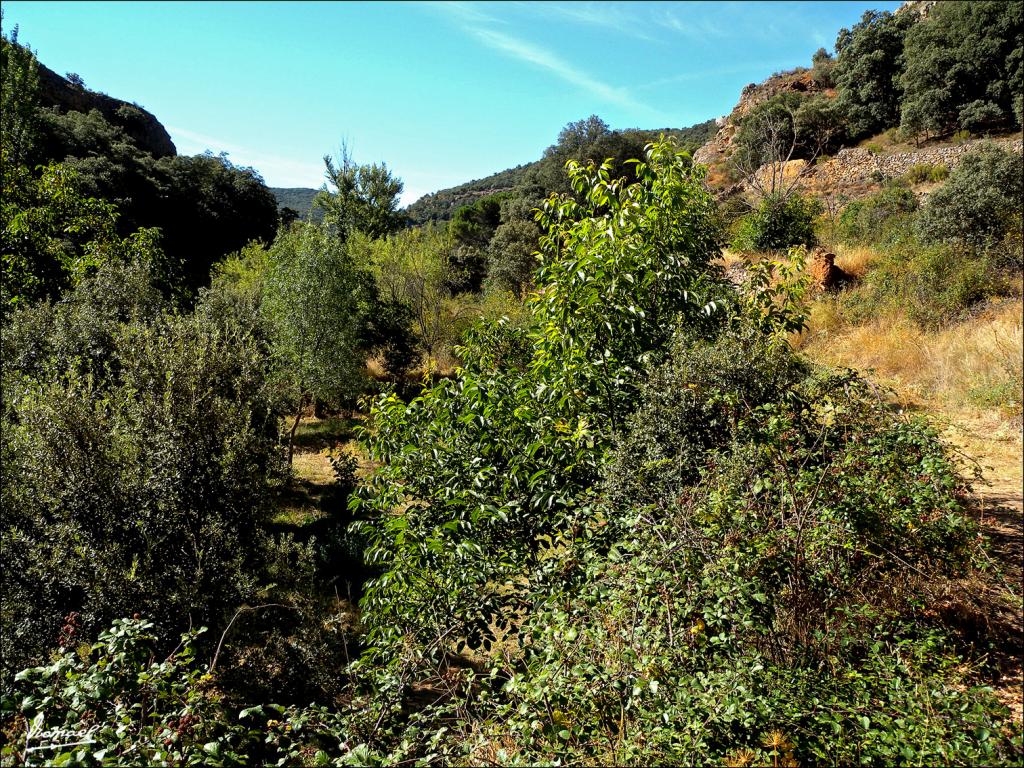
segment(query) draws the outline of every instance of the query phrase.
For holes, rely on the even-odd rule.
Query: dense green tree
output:
[[[842,144],[847,135],[845,116],[842,105],[838,100],[825,94],[806,95],[798,92],[784,91],[753,107],[739,122],[739,130],[734,141],[734,161],[744,171],[758,168],[763,165],[793,159],[812,160],[821,154],[833,151]]]
[[[1024,1],[1016,0],[1010,2],[938,2],[926,18],[907,31],[903,57],[905,68],[900,78],[903,95],[901,110],[903,129],[912,134],[941,135],[961,128],[976,131],[1020,122],[1019,109],[1024,76]]]
[[[848,136],[846,117],[842,104],[838,99],[822,94],[817,94],[802,100],[793,115],[795,132],[800,156],[811,160],[821,155],[833,152],[843,144]]]
[[[816,200],[796,194],[776,194],[764,196],[753,211],[739,220],[732,244],[733,248],[742,251],[783,251],[794,245],[813,245],[816,241],[814,226],[815,217],[821,210]]]
[[[268,481],[278,467],[277,416],[266,380],[266,357],[249,334],[231,334],[197,316],[169,316],[148,263],[110,260],[55,303],[43,302],[15,310],[3,328],[3,552],[2,636],[4,664],[45,656],[68,613],[77,612],[86,638],[117,616],[145,612],[167,630],[187,628],[189,620],[222,623],[225,613],[251,597],[262,521],[268,510]]]
[[[50,165],[43,169],[41,177],[33,178],[26,170],[17,168],[5,170],[4,200],[0,204],[0,258],[2,262],[2,299],[4,307],[45,298],[55,299],[108,260],[121,258],[154,242],[159,234],[154,230],[144,230],[125,238],[118,236],[116,225],[118,215],[115,206],[104,200],[83,195],[80,178],[74,170],[62,165]]]
[[[276,201],[255,170],[234,166],[225,155],[170,156],[156,159],[139,148],[121,127],[108,122],[97,109],[86,113],[40,109],[38,138],[31,162],[43,163],[55,158],[73,171],[84,194],[116,204],[120,213],[117,230],[123,235],[142,227],[160,228],[163,247],[169,258],[179,263],[182,287],[191,294],[208,282],[211,265],[255,238],[269,242],[273,237],[278,221]]]
[[[497,193],[482,197],[471,205],[463,206],[456,211],[449,224],[450,233],[457,242],[481,248],[485,248],[490,239],[501,220],[501,205],[503,200],[508,197],[510,193]]]
[[[812,56],[812,63],[811,76],[815,83],[821,87],[826,88],[832,88],[835,84],[834,73],[835,59],[824,47],[820,47]]]
[[[851,138],[866,136],[899,123],[901,95],[900,79],[904,70],[903,52],[905,35],[915,22],[915,14],[907,12],[894,13],[873,11],[865,12],[860,22],[851,29],[842,29],[837,36],[834,75],[839,99],[848,122],[848,128]]]
[[[193,291],[208,282],[210,267],[227,254],[238,250],[252,240],[271,241],[277,228],[278,220],[276,201],[255,169],[235,166],[226,157],[207,154],[190,157],[181,156],[162,158],[156,162],[159,183],[157,190],[162,199],[154,225],[162,229],[164,246],[170,257],[182,260],[182,278],[187,288]]]
[[[370,277],[351,257],[347,248],[322,225],[302,223],[280,233],[269,250],[269,264],[264,281],[262,308],[268,323],[277,378],[295,415],[289,435],[288,460],[291,464],[294,436],[304,409],[314,398],[322,402],[337,404],[351,402],[364,386],[366,374],[365,328],[373,297],[368,281]]]
[[[487,247],[501,221],[501,202],[512,193],[502,192],[482,197],[471,204],[457,210],[449,223],[449,230],[456,246],[451,253],[452,279],[450,286],[453,293],[467,291],[478,292],[487,271]]]
[[[37,62],[32,52],[18,43],[18,28],[14,27],[9,40],[6,34],[0,35],[0,145],[4,169],[20,166],[25,163],[34,143],[38,118],[36,113],[38,86]],[[8,183],[5,175],[4,186],[6,190]]]
[[[643,132],[611,130],[605,122],[594,114],[588,118],[567,124],[560,132],[557,143],[546,148],[543,159],[526,175],[525,184],[537,188],[527,193],[532,197],[540,197],[553,192],[570,193],[572,189],[565,167],[568,161],[601,163],[608,159],[612,159],[612,173],[614,177],[626,177],[631,182],[637,180],[633,170],[625,161],[642,155],[647,142],[658,137]]]
[[[503,201],[501,207],[501,223],[496,229],[488,247],[488,280],[497,288],[522,295],[524,288],[532,283],[534,273],[538,265],[537,256],[541,232],[535,220],[535,205],[524,197],[512,197]]]
[[[461,266],[453,258],[458,249],[449,230],[445,227],[429,225],[405,230],[375,241],[365,239],[353,243],[362,253],[358,260],[371,266],[383,303],[405,308],[412,337],[428,359],[456,342],[461,306],[454,298],[452,286],[461,280]]]
[[[375,238],[382,237],[403,227],[405,223],[404,215],[398,210],[399,198],[404,187],[402,182],[391,174],[384,164],[361,165],[354,162],[347,149],[343,146],[337,162],[329,155],[324,157],[327,182],[314,201],[314,206],[323,210],[325,220],[343,241],[354,232],[361,232]]]
[[[596,115],[592,115],[587,118],[567,124],[560,132],[556,143],[545,152],[545,156],[556,155],[563,155],[572,156],[584,151],[598,140],[612,132],[606,122]]]
[[[696,330],[712,321],[720,287],[710,274],[710,260],[718,245],[711,200],[697,171],[672,144],[657,144],[636,171],[641,180],[630,186],[611,179],[609,166],[570,164],[569,172],[582,203],[567,196],[552,196],[544,205],[543,257],[529,327],[510,335],[525,337],[512,344],[500,325],[476,338],[503,338],[502,348],[526,348],[531,359],[522,368],[495,367],[495,355],[469,344],[464,351],[464,367],[455,380],[438,384],[407,404],[390,395],[380,398],[373,409],[369,445],[372,458],[384,464],[360,497],[359,511],[372,514],[370,561],[388,570],[369,587],[363,613],[378,653],[392,662],[401,643],[412,642],[429,658],[444,653],[445,637],[480,642],[494,632],[489,623],[504,602],[515,603],[515,589],[506,588],[538,554],[543,536],[554,532],[563,516],[595,478],[602,457],[630,408],[638,385],[679,321]]]
[[[1020,156],[992,144],[985,144],[967,154],[942,186],[927,198],[917,221],[917,230],[925,240],[983,246],[994,244],[1014,230],[1018,233],[1016,249],[1019,255],[1021,220],[1021,201],[1024,197],[1024,173]]]

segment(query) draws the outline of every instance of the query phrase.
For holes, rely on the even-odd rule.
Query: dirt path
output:
[[[990,619],[997,632],[1005,641],[995,659],[1001,675],[994,685],[997,695],[1010,707],[1018,721],[1024,720],[1024,592],[1024,459],[1020,430],[983,415],[947,414],[946,437],[980,465],[983,481],[974,485],[975,503],[973,511],[989,540],[994,569],[994,594],[979,597],[991,614]]]

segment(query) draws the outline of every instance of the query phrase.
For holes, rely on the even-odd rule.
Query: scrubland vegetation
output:
[[[813,77],[836,88],[832,100],[769,104],[738,129],[730,189],[715,188],[679,137],[613,131],[596,116],[568,125],[540,162],[507,174],[508,188],[412,226],[397,204],[402,185],[386,167],[329,157],[316,221],[278,215],[258,175],[214,157],[153,159],[100,116],[38,107],[34,56],[13,37],[3,39],[3,389],[2,758],[5,764],[154,765],[605,765],[1018,764],[1024,754],[1021,716],[1007,707],[1008,669],[1021,658],[1019,565],[1001,558],[972,508],[973,467],[928,415],[976,407],[1019,436],[1021,421],[1021,157],[993,145],[974,150],[955,168],[921,167],[834,211],[777,170],[797,151],[816,153],[898,126],[920,140],[965,129],[1020,129],[1020,3],[940,4],[926,21],[875,13],[814,58]],[[958,56],[985,29],[988,89],[931,110],[929,56]],[[196,211],[160,221],[126,187],[174,183],[179,168],[193,184],[183,194],[220,233],[193,250]],[[815,290],[807,267],[809,247],[831,248],[848,277],[841,289]],[[88,121],[92,164],[54,128]],[[50,748],[42,734],[57,728],[89,743]],[[885,99],[867,89],[870,76],[888,84]],[[851,133],[831,134],[832,109]]]

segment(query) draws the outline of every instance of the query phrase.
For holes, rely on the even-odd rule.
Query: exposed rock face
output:
[[[823,88],[814,81],[809,69],[798,69],[793,71],[774,75],[760,84],[749,84],[742,91],[739,101],[729,115],[725,117],[721,128],[710,141],[694,153],[694,162],[708,164],[722,159],[729,154],[741,119],[745,116],[756,106],[783,92],[816,93],[824,93],[834,95],[834,92]]]
[[[176,149],[166,129],[150,112],[136,105],[99,93],[74,86],[67,80],[39,62],[38,67],[40,104],[44,107],[56,107],[62,112],[73,111],[86,112],[97,109],[107,121],[122,128],[138,147],[158,158],[176,155]]]
[[[937,0],[906,0],[896,11],[897,14],[904,13],[911,13],[915,14],[921,18],[927,18],[933,8],[937,3]]]

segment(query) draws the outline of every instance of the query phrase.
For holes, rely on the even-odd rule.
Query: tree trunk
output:
[[[288,448],[288,467],[291,468],[293,459],[294,443],[295,435],[301,419],[306,398],[304,394],[299,398],[295,419],[289,433]]]

